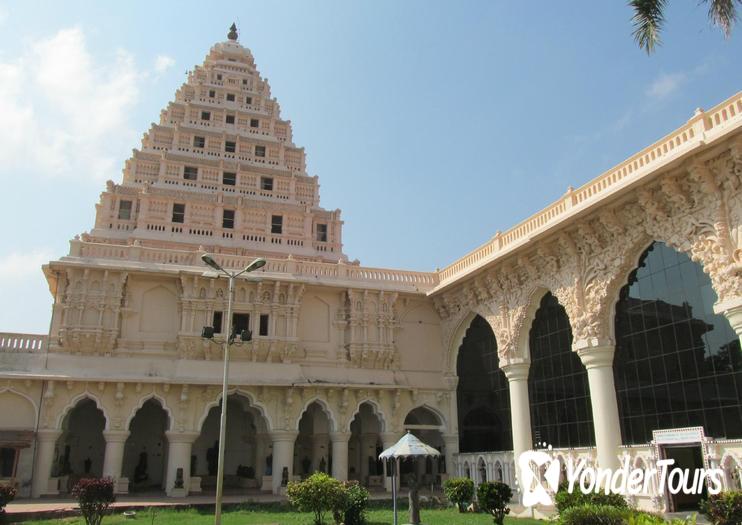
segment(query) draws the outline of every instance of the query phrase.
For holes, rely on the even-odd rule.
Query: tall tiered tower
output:
[[[161,114],[159,124],[153,124],[143,138],[141,148],[126,162],[122,184],[109,183],[97,206],[95,228],[84,239],[97,243],[192,250],[198,248],[223,254],[268,256],[330,262],[343,261],[340,210],[329,211],[319,207],[319,178],[307,176],[304,149],[293,144],[291,122],[281,119],[279,103],[271,95],[269,82],[260,76],[250,51],[238,43],[234,24],[226,41],[213,46],[203,64],[188,74],[187,82],[177,91],[175,99]]]

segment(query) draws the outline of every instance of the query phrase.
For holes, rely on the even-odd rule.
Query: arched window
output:
[[[715,437],[742,438],[742,357],[739,340],[726,318],[712,312],[717,296],[701,266],[663,243],[655,242],[643,253],[638,267],[630,276],[627,285],[621,290],[615,317],[616,349],[614,372],[623,441],[626,445],[651,441],[653,429],[703,426],[707,435]]]
[[[459,379],[457,391],[459,434],[459,452],[501,451],[512,449],[512,440],[508,381],[499,366],[496,340],[490,325],[480,316],[476,316],[472,321],[460,348],[457,359],[457,374]]]
[[[572,349],[572,335],[568,317],[565,310],[551,293],[547,293],[542,299],[531,328],[529,343],[531,362],[528,380],[533,438],[534,444],[543,442],[558,448],[594,445],[593,421],[587,373],[579,357]]]

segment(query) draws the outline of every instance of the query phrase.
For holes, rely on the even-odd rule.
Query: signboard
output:
[[[684,444],[693,443],[701,443],[704,438],[704,431],[703,427],[687,427],[685,428],[654,430],[653,433],[653,441],[658,445]]]

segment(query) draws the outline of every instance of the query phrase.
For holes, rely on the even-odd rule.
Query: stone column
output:
[[[262,478],[265,473],[266,464],[265,460],[267,455],[266,452],[266,448],[268,436],[263,433],[255,433],[255,479],[260,487],[262,484]]]
[[[288,468],[289,482],[293,474],[294,454],[294,447],[296,439],[298,435],[298,431],[277,431],[271,433],[273,457],[272,489],[274,494],[280,494],[281,490],[283,469]]]
[[[103,477],[111,477],[114,481],[114,492],[117,494],[124,494],[128,493],[128,481],[119,483],[122,477],[122,468],[125,443],[130,434],[129,430],[109,430],[103,432],[103,436],[106,441],[103,468]]]
[[[515,479],[517,484],[515,489],[519,491],[518,459],[521,453],[533,449],[528,384],[528,378],[530,362],[517,362],[500,366],[507,378],[509,385],[511,416],[511,422],[513,442],[513,450],[516,467]]]
[[[445,459],[446,473],[449,478],[456,476],[454,460],[454,455],[459,453],[459,438],[458,434],[445,434],[443,438],[445,446]]]
[[[385,450],[396,444],[402,435],[401,433],[387,432],[380,435],[382,442],[382,448]],[[384,463],[384,485],[387,492],[392,492],[392,478],[388,477],[386,461]],[[399,461],[397,461],[397,476],[396,480],[397,490],[400,486],[399,471]]]
[[[168,453],[165,489],[168,496],[173,495],[173,491],[177,476],[177,470],[182,467],[183,477],[183,488],[187,496],[189,490],[191,474],[190,470],[192,445],[194,441],[198,438],[200,434],[196,432],[183,432],[165,431],[168,442]]]
[[[587,369],[596,443],[598,463],[598,467],[615,469],[619,467],[618,453],[621,442],[621,435],[613,370],[613,359],[616,347],[612,345],[584,348],[578,350],[578,355]]]
[[[341,481],[347,481],[348,477],[348,443],[351,434],[348,432],[334,432],[329,435],[331,441],[332,451],[332,476]]]
[[[63,432],[60,430],[38,430],[36,437],[36,465],[33,473],[32,490],[32,497],[37,498],[48,493],[49,482],[53,465],[55,448],[57,440]]]
[[[735,298],[714,305],[714,312],[718,314],[723,314],[727,319],[734,330],[742,342],[742,298]]]

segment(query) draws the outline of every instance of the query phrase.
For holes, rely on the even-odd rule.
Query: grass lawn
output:
[[[222,525],[312,525],[312,514],[295,512],[285,509],[273,509],[262,506],[251,509],[247,507],[237,510],[226,510],[222,517]],[[453,508],[441,510],[422,509],[421,514],[422,522],[426,525],[492,525],[493,521],[491,517],[485,514],[459,513]],[[208,525],[213,523],[213,511],[189,509],[185,510],[168,510],[162,509],[156,515],[153,525]],[[140,510],[134,519],[124,518],[119,511],[104,518],[101,525],[152,525],[147,510]],[[373,508],[368,513],[368,525],[390,525],[392,521],[392,510]],[[84,521],[80,516],[62,519],[34,521],[25,522],[25,524],[52,525],[84,525]],[[545,525],[543,521],[524,519],[506,518],[506,525]],[[406,507],[399,515],[399,524],[408,523]],[[332,524],[332,518],[330,514],[325,518],[328,525]]]

